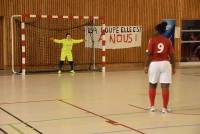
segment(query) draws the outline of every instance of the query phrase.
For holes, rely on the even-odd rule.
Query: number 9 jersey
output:
[[[174,51],[171,41],[169,39],[162,35],[158,35],[153,37],[149,40],[149,41],[147,50],[146,50],[150,55],[151,61],[169,61],[170,59],[170,53],[174,53]]]

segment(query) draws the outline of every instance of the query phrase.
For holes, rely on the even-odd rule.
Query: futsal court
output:
[[[171,113],[163,114],[158,111],[162,106],[161,90],[159,86],[156,98],[156,104],[157,112],[149,112],[145,109],[148,107],[148,96],[147,92],[148,85],[147,80],[147,76],[142,69],[131,71],[115,71],[103,73],[101,72],[78,72],[74,74],[68,73],[67,72],[60,75],[53,73],[46,74],[46,73],[26,75],[25,77],[18,75],[7,75],[5,74],[0,76],[1,93],[0,96],[0,133],[3,134],[175,134],[179,133],[184,134],[200,134],[200,104],[199,100],[200,74],[200,69],[195,67],[196,68],[186,68],[178,69],[176,75],[173,76],[173,83],[170,89],[170,103]]]
[[[200,13],[200,0],[194,0],[82,0],[0,0],[0,134],[200,134]]]

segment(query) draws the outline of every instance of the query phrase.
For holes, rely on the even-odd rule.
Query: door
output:
[[[200,20],[182,20],[182,31],[181,29],[182,34],[181,38],[182,42],[181,47],[181,61],[183,62],[187,62],[200,61]]]

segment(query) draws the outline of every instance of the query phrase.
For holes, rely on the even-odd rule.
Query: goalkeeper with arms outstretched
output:
[[[72,48],[74,44],[76,44],[80,43],[84,41],[83,39],[78,40],[72,39],[70,34],[68,32],[66,35],[66,38],[62,39],[55,39],[52,37],[49,39],[54,41],[53,42],[60,44],[62,44],[61,54],[60,58],[59,67],[58,73],[61,73],[62,71],[65,59],[67,58],[68,62],[70,66],[70,72],[73,73],[74,73],[74,65],[72,52]]]

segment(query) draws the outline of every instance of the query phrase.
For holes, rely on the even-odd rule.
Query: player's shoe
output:
[[[75,71],[73,70],[71,70],[70,73],[75,73]]]
[[[63,72],[60,70],[59,69],[58,74],[61,74]]]
[[[148,108],[148,111],[151,112],[156,112],[156,110],[155,106],[152,106]]]

